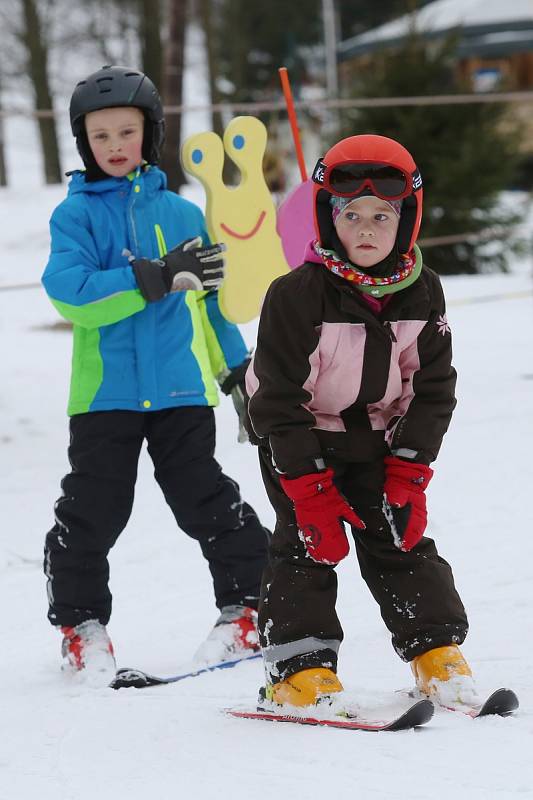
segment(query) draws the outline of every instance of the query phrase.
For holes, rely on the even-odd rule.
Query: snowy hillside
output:
[[[533,689],[532,622],[533,543],[530,508],[533,423],[532,303],[530,266],[524,262],[513,275],[446,279],[459,379],[457,412],[436,466],[436,474],[429,491],[430,531],[455,569],[456,580],[470,615],[471,631],[464,648],[482,691],[508,684],[520,694],[522,708],[516,718],[473,721],[440,713],[426,730],[414,733],[370,734],[279,726],[228,719],[220,711],[227,705],[254,700],[261,677],[260,661],[165,688],[134,691],[92,690],[65,680],[59,670],[59,637],[46,621],[45,585],[40,563],[44,534],[52,522],[52,506],[66,468],[67,423],[65,414],[70,346],[70,333],[54,328],[58,317],[41,290],[0,292],[1,382],[0,586],[2,658],[0,668],[0,704],[4,745],[0,751],[0,800],[93,800],[186,797],[232,799],[279,797],[322,797],[338,789],[340,797],[403,798],[452,797],[474,800],[533,797],[533,770],[531,763]],[[154,482],[150,460],[143,454],[134,515],[111,557],[114,610],[110,628],[120,664],[166,673],[188,659],[216,618],[208,571],[195,544],[179,532]],[[396,689],[410,685],[410,670],[394,656],[376,607],[361,581],[353,555],[341,567],[340,615],[347,635],[340,654],[340,675],[347,689],[369,702],[379,702]],[[28,193],[16,189],[0,192],[1,242],[0,284],[37,281],[47,254],[47,218],[63,190],[41,189]],[[236,422],[231,404],[225,400],[218,411],[218,457],[269,525],[273,517],[261,484],[252,447],[236,444]],[[254,342],[255,324],[244,328],[250,345]]]

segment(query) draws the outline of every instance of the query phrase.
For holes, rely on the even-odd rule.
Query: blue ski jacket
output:
[[[166,189],[166,175],[154,166],[139,169],[125,177],[86,183],[83,172],[73,172],[66,199],[55,209],[50,220],[51,254],[42,278],[45,289],[60,314],[74,324],[72,371],[68,413],[74,415],[90,411],[121,410],[151,411],[180,406],[217,405],[218,397],[215,378],[226,369],[240,365],[248,353],[238,328],[221,315],[216,292],[176,292],[148,305],[139,290],[125,249],[137,257],[160,257],[186,239],[200,235],[205,243],[209,242],[202,213],[198,207]]]

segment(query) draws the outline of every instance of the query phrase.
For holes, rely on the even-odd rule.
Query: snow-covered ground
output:
[[[515,718],[472,720],[440,712],[423,731],[378,735],[247,722],[225,717],[223,707],[254,701],[263,676],[260,661],[163,688],[135,691],[95,690],[67,681],[60,671],[59,636],[46,622],[46,594],[41,562],[44,534],[51,525],[60,479],[68,469],[66,408],[71,334],[54,326],[59,318],[40,288],[0,292],[0,733],[0,800],[136,800],[178,798],[233,800],[337,797],[478,800],[533,798],[533,647],[533,539],[531,501],[533,422],[533,329],[531,263],[523,259],[509,275],[449,278],[445,281],[459,377],[457,411],[435,468],[436,474],[429,490],[430,532],[454,568],[456,581],[468,610],[472,630],[463,648],[483,693],[505,684],[517,690],[522,706]],[[166,674],[188,659],[216,619],[208,570],[196,544],[179,531],[155,483],[149,458],[143,451],[133,518],[111,554],[114,611],[109,628],[120,664]],[[40,187],[34,136],[27,124],[8,122],[7,133],[13,188],[0,191],[0,286],[38,281],[47,256],[48,218],[65,189]],[[340,675],[347,689],[369,703],[380,703],[411,682],[409,668],[395,657],[376,607],[360,577],[353,553],[340,567],[339,612],[347,635],[340,654]],[[217,411],[219,460],[269,526],[274,520],[260,480],[253,447],[236,443],[237,427],[232,405],[225,398]],[[256,324],[243,328],[250,346],[254,344]],[[75,166],[72,146],[67,167]],[[198,120],[189,132],[206,127]]]
[[[0,800],[93,800],[185,797],[212,798],[322,797],[337,790],[340,796],[478,799],[533,797],[532,738],[533,734],[532,627],[533,538],[531,524],[531,443],[533,439],[533,395],[531,266],[522,262],[511,276],[456,277],[445,281],[455,342],[459,404],[429,491],[430,527],[443,555],[452,562],[458,586],[470,615],[471,632],[463,648],[483,692],[507,684],[519,693],[522,707],[516,718],[473,721],[442,713],[422,732],[375,735],[239,721],[222,715],[224,706],[254,700],[263,673],[259,661],[164,688],[126,691],[93,690],[67,682],[59,670],[59,636],[46,622],[46,598],[41,556],[44,534],[52,522],[52,506],[66,469],[67,423],[65,415],[71,334],[53,327],[58,318],[41,289],[0,292],[1,387],[0,404],[1,481],[0,486],[0,714],[3,744],[0,750]],[[165,674],[189,658],[216,618],[208,571],[196,544],[178,531],[154,481],[150,461],[143,452],[134,515],[111,556],[114,613],[109,627],[120,663]],[[396,689],[411,685],[409,669],[394,654],[377,610],[360,577],[354,556],[340,566],[340,614],[347,634],[340,656],[340,675],[347,689],[369,702],[380,702]],[[0,191],[0,284],[37,281],[47,254],[47,218],[63,189],[14,190]],[[236,444],[236,423],[231,403],[224,401],[218,411],[218,458],[268,525],[273,517],[259,478],[253,447]],[[255,323],[244,327],[250,345],[254,344]]]

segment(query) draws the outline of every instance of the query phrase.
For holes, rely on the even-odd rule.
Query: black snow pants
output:
[[[328,463],[334,468],[336,484],[367,525],[364,531],[353,530],[356,552],[362,576],[379,606],[383,620],[391,634],[394,649],[405,662],[432,648],[464,642],[468,628],[465,610],[455,588],[451,568],[438,554],[433,540],[425,536],[411,552],[405,553],[395,547],[389,525],[383,511],[384,466],[381,460],[370,464]],[[282,491],[268,451],[260,447],[261,470],[268,496],[276,512],[276,526],[270,545],[269,564],[264,573],[259,610],[259,631],[267,673],[274,684],[302,669],[321,666],[337,669],[338,650],[343,638],[343,631],[336,613],[337,579],[334,567],[317,563],[310,559],[299,537],[292,503]]]
[[[252,508],[241,499],[238,485],[223,473],[215,458],[215,422],[213,409],[207,407],[184,407],[152,412],[110,411],[82,413],[71,418],[69,456],[71,471],[62,481],[62,495],[55,504],[55,524],[46,537],[44,566],[48,581],[49,619],[53,625],[74,626],[88,619],[97,619],[104,625],[110,619],[112,598],[108,585],[109,575],[108,553],[127,523],[132,510],[139,455],[144,438],[155,469],[155,477],[181,529],[199,543],[212,575],[217,607],[240,604],[257,608],[262,571],[265,564],[268,544],[267,533]]]

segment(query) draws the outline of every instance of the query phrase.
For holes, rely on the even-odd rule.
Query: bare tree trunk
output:
[[[206,51],[208,71],[208,77],[211,101],[212,105],[221,103],[221,95],[217,86],[218,64],[217,40],[214,34],[214,21],[213,19],[215,11],[212,0],[198,0],[198,13],[201,26],[205,35]],[[221,112],[212,112],[212,128],[215,133],[222,137],[224,130],[222,116]]]
[[[163,81],[163,100],[166,105],[182,105],[182,99],[185,35],[185,30],[187,18],[187,0],[169,0],[168,7],[169,20],[168,21],[169,37],[166,48]],[[167,174],[169,189],[177,192],[186,181],[179,157],[181,138],[181,114],[169,114],[166,118],[166,142],[163,152],[162,167]]]
[[[231,0],[224,12],[227,16],[230,29],[234,30],[236,33],[229,49],[228,57],[231,64],[231,69],[232,81],[235,86],[235,91],[233,95],[233,100],[250,100],[249,91],[247,87],[246,72],[246,65],[248,60],[250,44],[250,39],[248,34],[242,35],[238,35],[242,27],[242,21],[246,19],[248,0]]]
[[[209,90],[212,104],[221,104],[224,99],[218,88],[217,79],[220,73],[219,63],[221,42],[220,33],[217,34],[217,3],[212,0],[197,0],[198,17],[205,36],[205,44],[208,73]],[[228,186],[238,182],[238,170],[231,160],[225,157],[223,168],[223,180]],[[211,112],[211,124],[213,131],[223,138],[225,126],[223,113],[219,111]]]
[[[49,109],[53,112],[53,103],[49,85],[47,67],[48,57],[47,46],[42,36],[40,21],[35,0],[22,0],[24,22],[23,41],[26,47],[28,56],[28,73],[33,83],[36,109]],[[54,116],[38,119],[44,165],[45,179],[47,184],[61,183],[62,179],[55,120]]]
[[[142,65],[143,71],[155,84],[159,89],[162,85],[163,77],[163,51],[161,37],[161,0],[139,0],[140,26],[140,33],[142,56]]]
[[[4,135],[4,121],[3,117],[0,117],[0,187],[4,187],[8,186],[7,168],[5,158]]]
[[[7,173],[5,157],[4,122],[4,118],[2,115],[2,93],[1,74],[0,77],[0,187],[4,187],[8,185]]]

